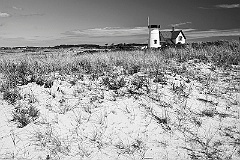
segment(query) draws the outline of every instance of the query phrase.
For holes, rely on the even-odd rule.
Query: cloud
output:
[[[78,30],[68,31],[64,33],[62,33],[63,37],[59,40],[60,43],[68,41],[70,42],[72,40],[79,43],[79,42],[86,43],[97,43],[104,44],[105,42],[118,43],[147,43],[148,35],[149,32],[147,27],[135,27],[131,28],[113,27],[106,27],[104,28],[98,28],[88,29]],[[189,31],[193,31],[196,29],[181,29],[185,32],[186,31],[191,32]],[[172,29],[170,28],[168,29],[161,29],[161,31],[168,31]]]
[[[174,27],[183,26],[181,25],[191,24],[193,22],[186,22],[182,23],[172,24],[170,26]]]
[[[97,28],[91,29],[77,30],[69,31],[62,33],[64,35],[68,37],[74,38],[78,37],[89,38],[107,38],[107,37],[111,38],[116,37],[121,38],[119,37],[130,38],[134,39],[148,37],[148,28],[146,27],[138,27],[130,28],[112,27],[106,27],[104,28]],[[192,33],[192,34],[195,33],[196,29],[188,28],[186,29],[181,29],[185,34],[185,32]],[[159,29],[162,31],[169,31],[172,29],[170,28],[168,29]],[[176,30],[178,30],[177,28]]]
[[[215,7],[220,8],[229,9],[236,8],[240,8],[240,4],[218,4],[220,5],[216,5]]]
[[[144,35],[148,33],[148,31],[147,27],[139,27],[129,28],[111,27],[107,27],[103,28],[98,28],[90,29],[80,30],[68,31],[62,34],[72,37],[118,37],[133,36],[137,36]]]
[[[213,29],[211,30],[201,31],[195,30],[185,31],[184,34],[186,35],[187,39],[197,39],[204,38],[217,37],[221,37],[236,36],[240,36],[240,29],[236,29],[222,30]]]
[[[213,8],[201,7],[197,7],[200,9],[215,9],[217,8]]]
[[[19,14],[19,16],[25,17],[38,16],[44,16],[46,14],[40,13],[31,13],[27,14]]]
[[[22,10],[24,9],[19,7],[13,6],[12,8],[16,10]]]
[[[219,4],[217,5],[216,5],[212,7],[199,7],[197,8],[204,9],[227,9],[240,8],[240,4]]]
[[[9,17],[10,17],[10,14],[2,12],[0,12],[0,17],[4,18]]]
[[[33,46],[35,45],[34,41],[32,41],[28,40],[23,37],[19,37],[11,38],[0,37],[0,42],[1,46],[9,47],[24,46]]]

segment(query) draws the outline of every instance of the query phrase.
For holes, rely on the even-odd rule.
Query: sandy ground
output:
[[[103,84],[106,77],[101,77],[96,80],[92,80],[86,74],[82,80],[70,75],[61,76],[57,73],[48,76],[54,81],[50,89],[33,83],[18,87],[23,98],[13,105],[4,100],[1,94],[0,107],[0,159],[15,159],[19,160],[36,159],[42,160],[53,159],[80,160],[99,159],[110,160],[117,159],[122,160],[131,159],[176,160],[199,159],[240,159],[240,84],[240,69],[239,65],[230,71],[212,70],[210,64],[196,63],[191,61],[185,65],[189,74],[174,74],[170,71],[166,71],[158,82],[143,73],[138,73],[127,77],[121,73],[121,68],[116,68],[117,81],[122,78],[126,83],[123,87],[113,90]],[[40,112],[39,117],[20,129],[19,123],[11,121],[13,117],[13,112],[17,105],[21,108],[34,107]],[[139,86],[141,78],[145,85]]]

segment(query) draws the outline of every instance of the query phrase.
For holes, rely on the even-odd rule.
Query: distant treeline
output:
[[[173,48],[171,47],[176,48],[183,48],[190,47],[196,49],[200,49],[213,46],[221,46],[225,47],[227,46],[231,48],[232,50],[236,50],[238,48],[239,44],[239,42],[235,41],[219,40],[215,41],[211,41],[203,42],[194,42],[183,44],[167,44],[163,46],[162,45],[162,49]]]
[[[46,49],[62,49],[73,48],[77,48],[92,49],[132,49],[138,47],[147,46],[147,44],[127,43],[122,43],[116,44],[112,43],[112,44],[99,45],[95,44],[82,44],[70,45],[66,44],[54,46],[44,47],[31,47],[27,46],[23,47],[1,47],[0,49],[3,50],[8,50],[10,49],[15,50],[19,49],[24,50],[29,50]]]
[[[88,49],[95,48],[100,48],[100,46],[95,44],[80,44],[76,45],[60,45],[52,47],[49,48],[57,49],[72,48],[76,47],[80,47]]]
[[[147,47],[147,44],[129,43],[122,43],[116,44],[112,43],[112,44],[99,45],[95,44],[82,44],[70,45],[66,44],[54,46],[44,47],[28,47],[30,46],[22,47],[1,47],[0,49],[3,50],[21,50],[25,52],[34,52],[45,49],[61,49],[76,48],[89,49],[87,50],[96,49],[102,49],[114,51],[122,51],[120,50],[128,51],[141,49]],[[199,42],[195,42],[183,44],[167,44],[161,47],[161,49],[174,48],[182,48],[191,47],[195,49],[199,49],[211,46],[227,46],[231,48],[233,50],[239,47],[239,43],[238,41],[234,41],[218,40],[219,41]]]
[[[128,49],[133,49],[138,47],[147,46],[147,44],[143,44],[131,43],[125,44],[127,43],[123,43],[115,44],[113,43],[109,45],[107,44],[104,45],[104,46],[93,44],[87,44],[71,45],[62,45],[51,47],[52,48],[56,49],[67,48],[80,47],[86,49],[123,49],[123,50],[125,49],[130,50]]]

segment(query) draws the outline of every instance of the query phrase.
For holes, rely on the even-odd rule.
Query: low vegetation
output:
[[[143,50],[99,52],[88,54],[79,54],[75,52],[68,53],[63,50],[56,52],[39,52],[32,54],[27,52],[1,55],[0,65],[2,102],[0,110],[6,116],[3,122],[7,134],[0,132],[0,137],[11,137],[0,140],[0,144],[12,139],[13,145],[8,148],[0,149],[0,159],[118,159],[210,159],[232,159],[236,160],[240,158],[240,130],[239,126],[240,120],[239,96],[240,90],[240,51],[239,43],[235,41],[216,41],[218,42],[195,43],[179,46],[171,46],[158,50]],[[12,127],[17,129],[9,129],[9,123]],[[24,140],[26,133],[29,138]]]

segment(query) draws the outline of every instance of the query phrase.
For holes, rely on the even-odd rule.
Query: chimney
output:
[[[172,30],[174,33],[175,29],[175,28],[176,27],[172,26]]]

